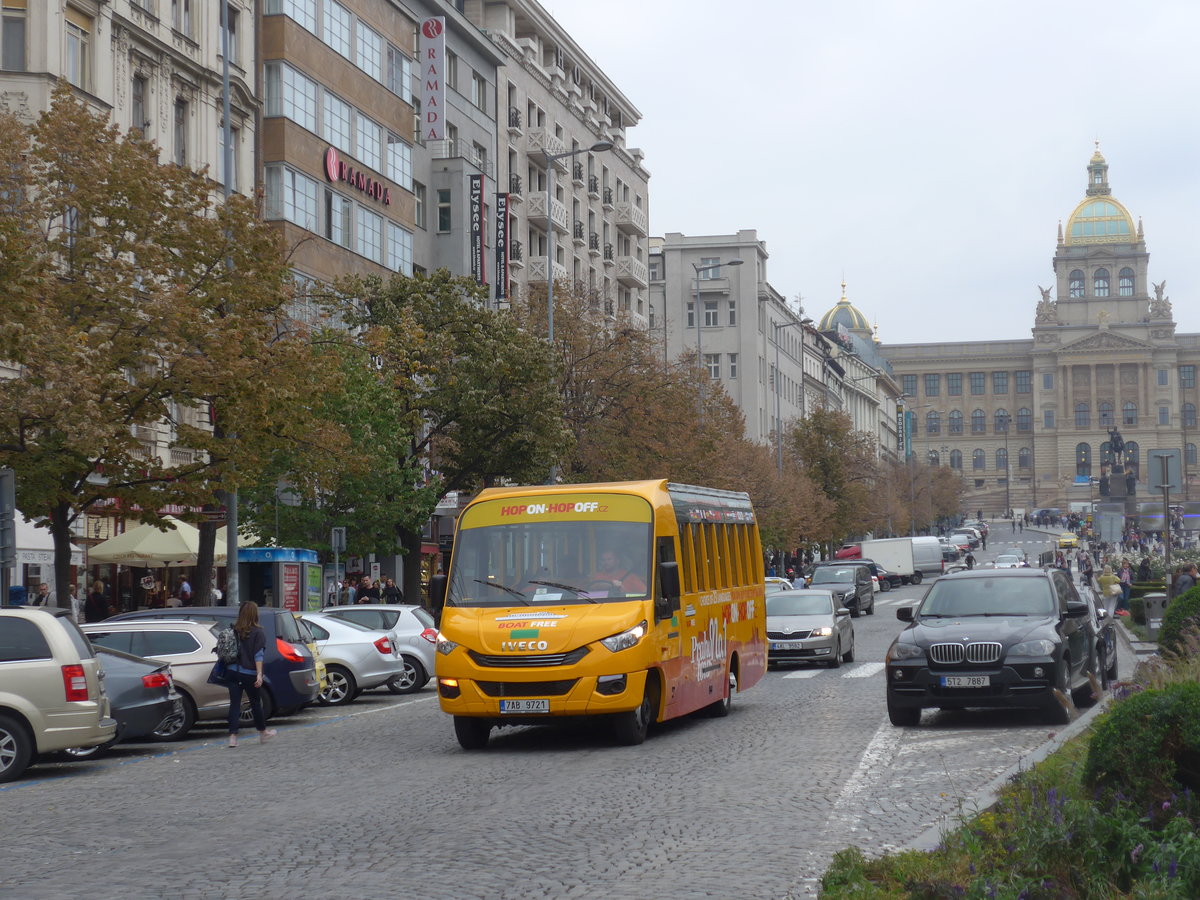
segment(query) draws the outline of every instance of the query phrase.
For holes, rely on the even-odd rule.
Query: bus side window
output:
[[[695,562],[694,557],[693,530],[696,526],[690,523],[685,525],[681,538],[681,563],[683,592],[688,595],[696,591],[694,569]]]

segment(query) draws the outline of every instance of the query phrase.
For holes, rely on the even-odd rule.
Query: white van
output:
[[[932,536],[912,537],[914,570],[920,572],[926,578],[934,578],[943,574],[944,568],[942,548],[939,538]]]

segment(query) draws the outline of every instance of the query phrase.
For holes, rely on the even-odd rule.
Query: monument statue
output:
[[[1050,301],[1051,289],[1043,288],[1039,284],[1038,288],[1041,294],[1043,301]]]
[[[1121,473],[1124,469],[1124,455],[1125,443],[1116,426],[1109,429],[1110,447],[1113,459],[1113,473]]]
[[[1155,293],[1156,300],[1162,301],[1164,298],[1164,294],[1166,282],[1165,279],[1159,283],[1152,283]]]

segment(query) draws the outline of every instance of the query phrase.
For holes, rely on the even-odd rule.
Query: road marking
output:
[[[866,678],[877,674],[884,669],[884,663],[880,662],[872,662],[860,665],[847,672],[844,677],[851,678]]]
[[[842,834],[856,832],[863,814],[852,810],[866,808],[858,799],[859,795],[866,794],[874,790],[872,775],[888,771],[899,751],[904,729],[892,727],[885,722],[881,725],[864,750],[855,771],[850,775],[837,799],[827,822],[826,831]]]
[[[801,669],[789,673],[783,676],[785,679],[802,678],[810,678],[820,674],[821,670],[819,669]]]

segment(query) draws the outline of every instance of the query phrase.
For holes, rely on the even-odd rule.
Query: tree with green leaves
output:
[[[65,602],[72,526],[82,514],[109,505],[139,519],[156,523],[168,504],[196,508],[212,501],[214,488],[254,479],[287,429],[295,430],[314,377],[304,364],[306,336],[287,332],[285,309],[290,294],[287,268],[274,229],[262,222],[251,199],[235,196],[227,202],[215,201],[211,182],[202,174],[159,162],[157,147],[134,134],[124,136],[60,84],[49,109],[30,127],[9,116],[0,117],[0,147],[6,164],[0,169],[0,356],[14,367],[13,377],[0,378],[0,464],[17,470],[19,508],[30,518],[43,520],[53,536],[59,601]],[[233,425],[238,437],[216,438],[208,423],[213,415]],[[166,444],[166,458],[154,451]]]

